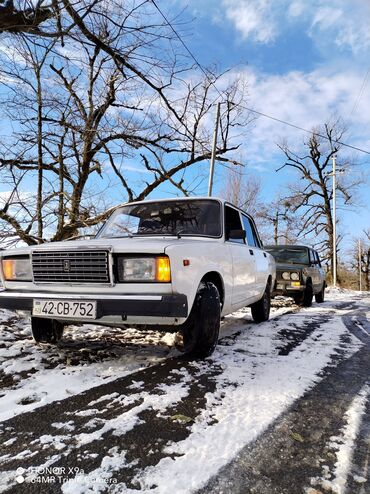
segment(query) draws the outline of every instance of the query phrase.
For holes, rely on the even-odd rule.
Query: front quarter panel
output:
[[[191,310],[199,284],[202,279],[207,273],[214,272],[218,273],[222,280],[225,298],[224,296],[223,314],[231,313],[232,275],[232,260],[228,246],[223,240],[204,240],[186,241],[182,242],[180,238],[177,245],[173,244],[166,248],[166,253],[170,258],[172,282],[172,288],[174,293],[183,293],[187,295],[189,311]],[[189,261],[189,265],[184,267],[184,261]]]

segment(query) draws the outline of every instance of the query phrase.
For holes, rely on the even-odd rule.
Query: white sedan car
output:
[[[30,312],[33,337],[38,342],[56,343],[62,336],[65,324],[93,322],[101,325],[125,327],[130,326],[145,327],[149,326],[179,332],[183,350],[190,358],[201,358],[211,355],[217,343],[221,317],[245,306],[251,306],[253,319],[259,323],[269,318],[271,292],[275,282],[275,263],[272,256],[264,251],[253,220],[247,213],[224,201],[214,198],[178,198],[131,203],[117,208],[94,239],[49,243],[1,252],[1,276],[3,289],[0,293],[0,307]]]

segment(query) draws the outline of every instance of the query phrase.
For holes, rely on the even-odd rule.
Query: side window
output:
[[[225,206],[225,233],[226,239],[232,242],[244,244],[244,239],[229,239],[231,229],[232,230],[243,230],[242,226],[239,212],[233,208]]]
[[[259,245],[258,238],[253,225],[248,217],[242,214],[243,227],[246,232],[246,237],[248,245],[251,246],[259,247]]]
[[[309,249],[310,263],[311,264],[316,264],[317,262],[316,255],[315,257],[315,252],[313,250]]]

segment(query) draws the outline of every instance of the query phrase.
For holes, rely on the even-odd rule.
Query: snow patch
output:
[[[346,485],[351,466],[355,442],[360,426],[362,417],[365,411],[365,407],[370,394],[370,387],[366,384],[354,399],[351,404],[345,415],[346,424],[342,429],[339,435],[331,438],[330,446],[335,452],[337,459],[335,464],[333,473],[330,472],[328,466],[323,467],[323,476],[320,478],[314,478],[310,481],[312,485],[320,485],[325,489],[336,494],[344,494],[346,490]],[[366,478],[361,477],[361,481],[358,483],[366,482]]]

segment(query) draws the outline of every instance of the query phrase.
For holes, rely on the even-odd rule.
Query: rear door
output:
[[[310,273],[312,281],[314,292],[315,293],[319,292],[321,283],[319,267],[317,260],[317,255],[316,253],[313,249],[309,249],[310,267]]]
[[[325,272],[321,265],[321,262],[318,254],[317,251],[314,251],[314,253],[317,269],[318,276],[317,287],[317,291],[319,292],[322,290],[323,284],[325,281]]]
[[[255,256],[251,253],[249,248],[244,239],[232,239],[229,234],[234,230],[243,230],[240,212],[230,205],[225,204],[225,240],[228,245],[231,256],[233,277],[232,304],[235,308],[247,305],[249,299],[253,298],[254,295],[256,279],[255,274]]]
[[[266,286],[268,266],[268,262],[266,253],[262,250],[262,246],[259,239],[254,223],[248,215],[242,214],[243,227],[246,232],[246,240],[248,247],[249,253],[254,257],[255,265],[255,272],[256,280],[255,285],[253,291],[253,296],[262,295],[264,291]]]

